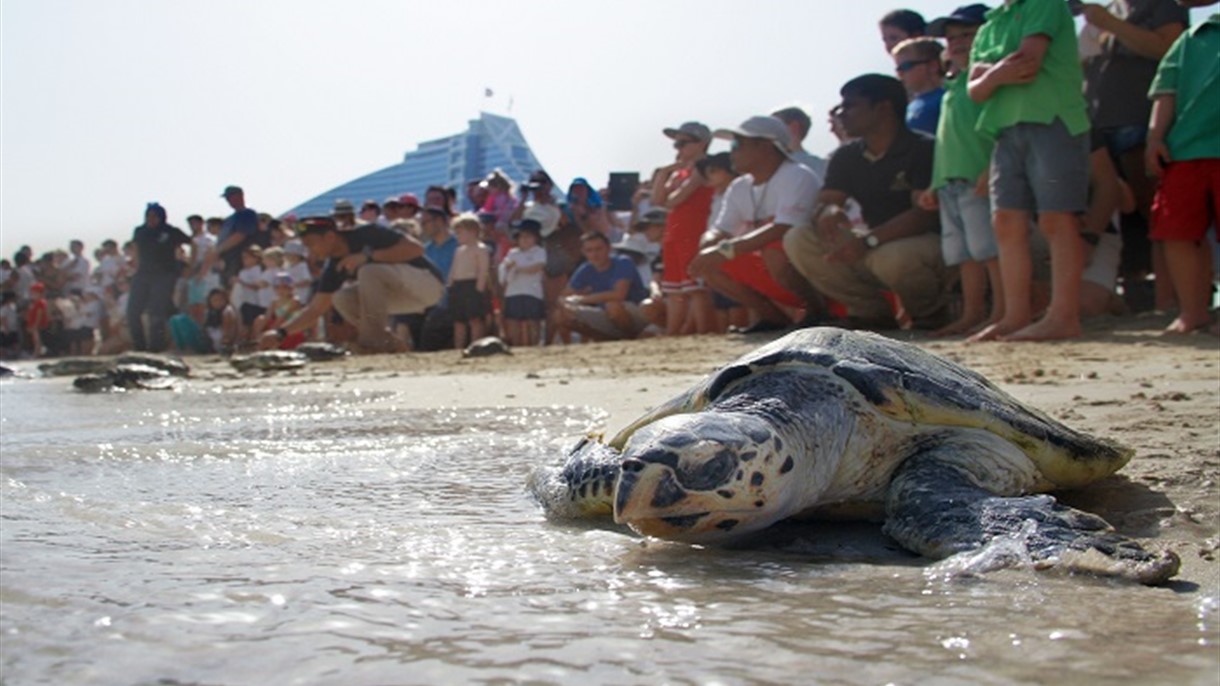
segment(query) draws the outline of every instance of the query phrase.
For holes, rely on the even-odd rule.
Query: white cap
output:
[[[765,115],[752,116],[736,128],[724,128],[718,129],[713,133],[714,138],[731,140],[736,136],[771,140],[785,156],[791,158],[788,148],[790,144],[790,134],[786,125],[780,120],[774,117]]]

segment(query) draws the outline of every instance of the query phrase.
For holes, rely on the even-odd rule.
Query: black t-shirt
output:
[[[381,250],[392,246],[407,238],[396,231],[376,224],[365,224],[350,230],[337,232],[346,242],[351,254],[361,253],[367,247],[373,250]],[[317,293],[331,294],[339,290],[345,281],[355,278],[355,274],[341,269],[338,264],[342,258],[330,258],[325,262],[322,273],[318,281]],[[427,270],[443,283],[445,280],[439,269],[429,260],[422,255],[405,264],[418,268]]]
[[[871,161],[865,156],[866,149],[863,139],[847,143],[833,152],[828,163],[824,189],[844,192],[860,204],[863,217],[869,227],[876,227],[912,208],[912,192],[930,186],[935,139],[925,134],[902,128],[882,158]]]
[[[191,244],[191,238],[183,231],[170,225],[161,225],[155,228],[143,225],[135,229],[132,239],[138,250],[138,272],[148,274],[180,274],[182,264],[177,260],[177,246]]]

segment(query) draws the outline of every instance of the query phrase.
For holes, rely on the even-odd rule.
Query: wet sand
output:
[[[1101,515],[1122,532],[1155,547],[1171,548],[1182,558],[1182,568],[1174,584],[1177,590],[1217,595],[1220,584],[1220,340],[1207,334],[1173,337],[1158,335],[1165,323],[1160,317],[1131,317],[1088,325],[1083,338],[1067,342],[971,344],[931,340],[908,332],[891,332],[982,372],[1008,392],[1076,428],[1120,441],[1137,449],[1134,459],[1119,474],[1079,491],[1058,494],[1065,502]],[[241,386],[253,384],[314,385],[409,392],[395,402],[402,408],[586,406],[605,412],[604,423],[572,432],[574,441],[583,430],[613,433],[643,412],[681,392],[705,374],[775,336],[704,336],[516,350],[512,356],[463,359],[457,351],[361,357],[314,365],[294,374],[236,375],[219,359],[195,358],[196,378]]]

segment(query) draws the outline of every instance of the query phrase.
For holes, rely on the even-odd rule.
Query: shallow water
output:
[[[548,524],[523,492],[531,465],[556,460],[565,444],[601,419],[591,409],[412,411],[395,408],[395,395],[336,390],[136,392],[103,396],[77,394],[61,379],[0,382],[0,677],[4,684],[425,684],[478,682],[659,683],[1216,683],[1220,669],[1220,608],[1215,589],[1149,588],[1015,570],[974,578],[944,578],[918,559],[852,542],[879,538],[874,527],[789,527],[785,543],[762,550],[717,550],[643,541],[620,532]]]

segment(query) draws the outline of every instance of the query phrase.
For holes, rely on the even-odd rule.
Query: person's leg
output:
[[[1081,275],[1083,264],[1083,243],[1079,236],[1079,219],[1076,214],[1065,212],[1041,212],[1038,220],[1039,228],[1045,237],[1050,249],[1051,263],[1051,299],[1046,314],[1036,322],[1004,337],[1005,340],[1050,340],[1077,337],[1081,335],[1080,314],[1080,301]]]
[[[148,351],[148,346],[144,326],[143,315],[148,306],[152,285],[147,275],[137,273],[132,278],[129,291],[126,316],[132,342],[132,349],[136,351]]]
[[[970,338],[971,341],[981,341],[994,340],[1022,329],[1030,323],[1032,316],[1030,298],[1031,266],[1029,240],[1030,212],[998,209],[992,214],[999,254],[998,263],[1004,308],[1003,315],[1000,320],[988,326]]]
[[[666,318],[665,330],[667,335],[674,336],[683,334],[688,316],[690,301],[687,293],[671,291],[664,294]]]
[[[1163,240],[1164,251],[1174,289],[1178,296],[1179,314],[1164,332],[1171,334],[1182,334],[1206,327],[1211,321],[1209,306],[1211,286],[1211,254],[1205,242],[1186,240]]]
[[[815,289],[845,306],[850,317],[875,328],[892,328],[894,320],[893,309],[881,292],[886,288],[865,266],[864,261],[854,264],[827,262],[825,258],[831,246],[820,240],[811,228],[790,229],[783,238],[783,250],[791,264]]]
[[[804,322],[808,325],[827,320],[830,316],[825,297],[797,270],[783,250],[762,250],[762,257],[768,272],[777,283],[800,299],[805,309]]]
[[[972,260],[959,264],[960,286],[962,294],[962,309],[960,315],[952,322],[932,332],[932,337],[941,337],[959,335],[972,330],[987,319],[986,305],[987,277],[986,268],[981,264]]]
[[[951,282],[951,271],[945,265],[942,255],[940,236],[930,233],[901,239],[884,244],[867,252],[863,260],[864,266],[883,287],[896,295],[917,329],[936,329],[948,322],[948,286]]]

